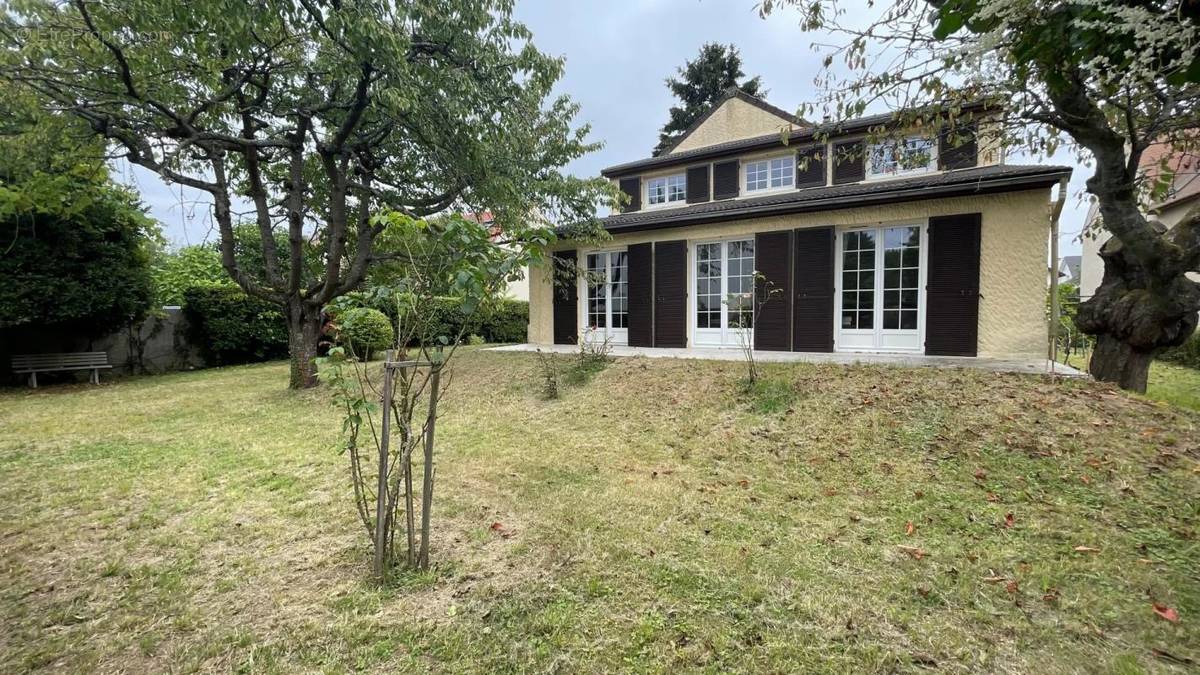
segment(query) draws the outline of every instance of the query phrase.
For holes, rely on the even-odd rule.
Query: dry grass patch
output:
[[[1200,660],[1200,545],[1200,416],[1092,384],[977,372],[797,364],[764,364],[769,385],[744,393],[738,363],[621,359],[555,400],[543,400],[533,354],[461,351],[440,424],[435,568],[381,589],[367,581],[369,548],[350,501],[346,461],[334,451],[338,421],[323,392],[286,393],[283,363],[0,395],[0,620],[0,670],[213,671],[823,670],[892,672],[926,668],[979,672],[1183,670]],[[1177,624],[1155,614],[1154,603],[1176,610]]]

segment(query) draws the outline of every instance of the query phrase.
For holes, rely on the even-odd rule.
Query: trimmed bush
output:
[[[1160,354],[1158,359],[1187,367],[1200,370],[1200,330],[1192,334],[1184,344],[1167,350]]]
[[[338,317],[339,337],[344,343],[348,343],[354,352],[368,358],[372,351],[382,350],[392,346],[395,340],[395,331],[390,318],[380,310],[364,307],[347,309]]]
[[[188,322],[189,340],[198,347],[209,365],[222,365],[263,361],[287,357],[288,341],[286,319],[281,309],[269,302],[246,295],[240,288],[218,287],[193,287],[185,290],[183,310]]]
[[[480,308],[471,316],[463,315],[461,298],[441,297],[434,304],[431,311],[436,314],[438,323],[434,331],[435,335],[453,338],[461,334],[464,341],[471,335],[478,335],[488,343],[501,343],[524,342],[526,338],[528,319],[528,303],[523,301],[503,299],[493,301]]]

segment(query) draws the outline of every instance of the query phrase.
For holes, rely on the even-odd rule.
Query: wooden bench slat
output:
[[[78,352],[76,353],[25,354],[14,355],[11,360],[13,371],[21,373],[55,370],[77,370],[99,368],[111,368],[105,352]]]

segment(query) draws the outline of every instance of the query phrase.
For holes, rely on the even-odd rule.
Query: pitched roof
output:
[[[899,113],[889,112],[837,122],[826,122],[815,125],[802,121],[801,128],[791,132],[785,144],[781,133],[774,133],[716,144],[624,163],[611,166],[601,170],[603,176],[611,178],[654,168],[720,157],[750,151],[785,146],[793,143],[811,141],[818,135],[836,135],[862,132],[891,123],[899,119]],[[963,111],[975,111],[987,107],[981,102],[962,106]]]
[[[735,98],[776,116],[787,122],[800,126],[810,126],[807,121],[769,103],[736,87],[731,87],[726,89],[720,99],[710,106],[708,110],[694,121],[680,136],[662,150],[658,156],[665,156],[673,150],[706,121],[728,100]]]
[[[604,219],[604,227],[611,232],[625,232],[792,213],[838,210],[880,204],[1048,187],[1071,175],[1072,168],[1064,166],[992,165],[884,181],[871,181],[805,189],[753,198],[707,202],[674,209],[646,210],[613,215]]]

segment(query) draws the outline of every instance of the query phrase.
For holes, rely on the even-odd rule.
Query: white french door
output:
[[[693,249],[693,284],[695,299],[692,314],[695,346],[739,346],[752,337],[754,273],[754,239],[734,240],[697,243]]]
[[[609,340],[614,344],[628,344],[628,268],[626,251],[612,251],[586,254],[586,273],[584,277],[585,297],[583,322],[585,339],[595,341]]]
[[[891,226],[847,229],[839,232],[837,258],[839,284],[836,312],[838,318],[837,349],[852,351],[923,351],[924,338],[924,280],[926,272],[926,228],[922,223]]]

